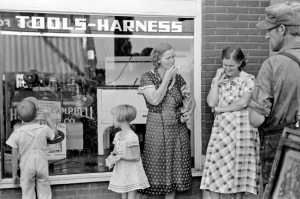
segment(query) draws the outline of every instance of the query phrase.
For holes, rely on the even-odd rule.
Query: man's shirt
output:
[[[288,125],[295,124],[297,119],[297,113],[299,108],[300,96],[300,65],[290,58],[284,55],[277,54],[268,58],[263,64],[256,79],[251,107],[260,114],[266,117],[264,124],[261,127],[265,132],[282,128]],[[277,53],[284,52],[292,54],[300,60],[300,42],[297,42],[289,46],[283,48]]]

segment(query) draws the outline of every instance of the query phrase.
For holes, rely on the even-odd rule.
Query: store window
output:
[[[48,145],[48,152],[50,175],[74,174],[107,172],[111,171],[105,165],[105,159],[112,149],[113,136],[118,130],[112,126],[111,108],[117,104],[126,103],[134,105],[138,111],[137,117],[132,123],[132,127],[139,136],[142,154],[143,149],[147,109],[143,97],[137,94],[137,90],[142,74],[153,68],[150,55],[152,48],[162,42],[170,43],[176,50],[176,64],[181,66],[181,74],[189,85],[194,86],[193,76],[194,36],[193,18],[124,16],[74,15],[60,15],[40,13],[30,13],[2,12],[0,20],[0,63],[2,68],[4,120],[3,126],[4,130],[1,134],[1,139],[7,140],[20,121],[16,114],[16,107],[21,100],[32,95],[39,100],[39,108],[48,109],[51,113],[52,120],[60,131],[65,134],[65,139],[61,142]],[[2,142],[1,151],[2,178],[11,178],[11,148]],[[188,122],[191,133],[191,142],[193,150],[194,123],[193,119]],[[37,113],[37,122],[44,123],[41,112]]]

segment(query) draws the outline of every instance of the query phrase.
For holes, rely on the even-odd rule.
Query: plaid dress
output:
[[[227,112],[216,115],[213,126],[210,140],[208,145],[205,165],[200,188],[216,192],[229,194],[230,193],[245,192],[255,194],[257,194],[259,189],[260,170],[259,143],[259,137],[258,130],[250,125],[249,120],[249,113],[247,109],[244,109],[239,111]],[[241,71],[238,77],[237,77],[231,82],[227,79],[220,83],[219,88],[219,102],[218,106],[222,107],[228,105],[241,98],[244,92],[252,92],[254,85],[254,76]]]

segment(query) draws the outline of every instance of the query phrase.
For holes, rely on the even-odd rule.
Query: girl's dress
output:
[[[150,186],[149,185],[145,172],[143,168],[141,159],[138,161],[133,161],[119,160],[116,164],[113,170],[110,181],[108,189],[118,193],[124,193],[140,189],[144,189]],[[123,136],[120,135],[120,132],[116,133],[115,137],[113,142],[117,150],[118,154],[131,154],[130,146],[139,146],[139,142],[138,137],[132,130],[127,135]]]
[[[189,131],[186,124],[180,121],[181,114],[180,109],[183,105],[183,96],[180,89],[187,84],[182,77],[177,74],[173,82],[171,81],[164,99],[156,107],[145,101],[148,108],[148,113],[145,138],[145,145],[143,153],[143,161],[146,174],[150,184],[150,188],[139,190],[139,193],[154,195],[160,195],[176,191],[183,191],[189,189],[191,185],[192,176],[191,173],[191,153]],[[143,89],[150,87],[158,88],[162,81],[158,73],[157,68],[146,73],[142,77],[138,92],[143,93]]]
[[[208,145],[204,170],[200,188],[220,193],[228,193],[246,192],[254,194],[258,194],[260,174],[261,176],[260,166],[259,147],[260,147],[258,130],[250,125],[249,120],[249,113],[247,109],[242,110],[222,113],[215,116],[211,137]],[[238,77],[235,78],[231,83],[227,78],[219,84],[219,107],[226,106],[241,98],[243,93],[247,91],[252,93],[254,85],[254,76],[241,71]]]

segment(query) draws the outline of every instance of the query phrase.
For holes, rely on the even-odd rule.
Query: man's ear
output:
[[[286,35],[287,31],[286,26],[284,25],[280,25],[278,29],[283,36]]]

